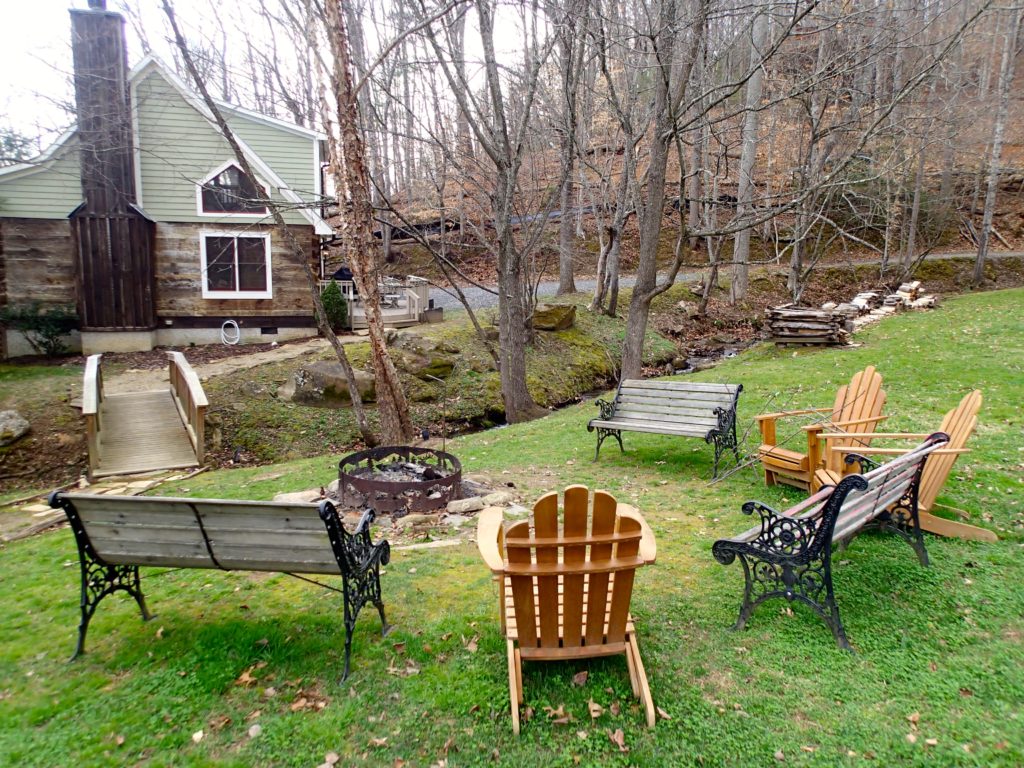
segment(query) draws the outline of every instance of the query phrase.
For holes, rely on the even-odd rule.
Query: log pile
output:
[[[788,304],[766,310],[770,339],[777,344],[846,344],[849,335],[862,326],[906,308],[915,309],[925,309],[934,307],[938,301],[934,295],[923,295],[920,281],[910,281],[900,285],[896,292],[889,294],[871,291],[860,292],[848,302],[839,304],[828,302],[818,309]]]
[[[848,334],[844,315],[831,310],[808,308],[788,304],[766,310],[771,340],[778,344],[846,344]]]

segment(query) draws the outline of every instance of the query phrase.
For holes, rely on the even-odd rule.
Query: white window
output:
[[[266,214],[268,210],[264,200],[268,195],[267,186],[257,179],[255,183],[235,164],[229,162],[217,168],[197,186],[197,208],[199,213],[205,215],[229,216]]]
[[[255,299],[272,298],[270,234],[266,233],[244,233],[206,232],[201,235],[202,296],[206,298],[241,299]]]

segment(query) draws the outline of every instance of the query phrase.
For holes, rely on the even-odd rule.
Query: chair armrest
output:
[[[869,417],[855,420],[839,421],[831,421],[808,425],[801,427],[807,431],[815,431],[829,427],[840,427],[853,426],[883,421],[889,418],[886,414],[873,417]],[[866,437],[872,437],[871,433],[856,433]],[[849,437],[850,433],[845,433],[840,436]]]
[[[652,564],[656,561],[657,551],[656,541],[653,532],[637,508],[627,504],[619,503],[617,506],[617,513],[622,517],[626,517],[637,521],[641,527],[641,539],[639,547],[639,554],[646,564]]]
[[[860,433],[865,437],[869,437],[873,440],[878,439],[915,439],[922,440],[930,437],[932,433],[881,433],[873,432],[871,433]],[[820,437],[825,438],[845,438],[850,437],[850,433],[842,432],[821,433]]]
[[[839,453],[862,454],[891,455],[904,455],[916,449],[914,448],[878,448],[867,446],[838,446],[831,449]],[[929,455],[957,455],[971,452],[971,449],[963,448],[945,448],[932,450]]]
[[[813,414],[817,413],[832,412],[834,408],[820,408],[802,409],[787,411],[765,414],[755,416],[755,420],[759,421],[766,420],[775,420],[782,417]]]
[[[501,546],[503,519],[503,510],[498,507],[487,507],[479,513],[477,529],[477,545],[482,558],[489,569],[496,574],[504,573],[504,562],[501,550]]]

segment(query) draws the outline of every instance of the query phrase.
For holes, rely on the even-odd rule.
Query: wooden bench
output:
[[[733,538],[716,541],[712,549],[715,558],[726,566],[738,557],[744,568],[745,589],[735,629],[742,629],[757,605],[771,598],[782,597],[789,601],[797,600],[810,606],[829,626],[839,647],[851,651],[834,597],[831,569],[832,542],[844,543],[869,526],[897,532],[913,546],[922,565],[929,565],[918,514],[918,493],[921,475],[929,455],[948,442],[949,436],[938,431],[912,451],[863,475],[849,474],[836,485],[826,485],[810,498],[783,512],[778,512],[762,503],[751,500],[743,505],[744,514],[759,513],[760,524]],[[852,454],[848,460],[852,463],[863,458]]]
[[[146,622],[152,618],[143,599],[138,566],[279,572],[289,575],[304,574],[342,575],[342,589],[300,576],[295,577],[341,593],[344,599],[344,621],[346,630],[344,679],[348,677],[352,639],[358,611],[368,602],[377,607],[385,635],[388,630],[381,594],[379,568],[389,562],[390,550],[387,540],[371,544],[369,528],[374,512],[365,512],[354,534],[347,531],[331,502],[324,501],[317,505],[208,499],[75,494],[56,491],[49,498],[50,506],[65,510],[78,547],[81,569],[81,619],[74,659],[83,652],[89,622],[103,598],[119,590],[134,597]]]
[[[624,452],[621,431],[643,432],[701,438],[715,446],[714,473],[716,477],[720,458],[726,449],[731,449],[739,463],[736,430],[736,407],[742,385],[628,379],[621,382],[611,403],[600,398],[595,403],[601,410],[600,417],[591,420],[586,427],[588,431],[597,430],[596,462],[603,441],[610,436],[615,438]]]

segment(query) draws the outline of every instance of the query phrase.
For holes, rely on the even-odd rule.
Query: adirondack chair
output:
[[[501,509],[492,508],[482,511],[478,524],[478,548],[499,584],[503,633],[506,637],[510,700],[514,733],[520,733],[519,708],[523,701],[522,661],[567,660],[625,654],[633,693],[643,703],[648,727],[654,727],[655,711],[629,608],[636,568],[655,561],[656,549],[653,534],[638,512],[603,491],[590,492],[584,485],[566,487],[561,516],[557,492],[548,493],[535,504],[531,520],[504,523]]]
[[[977,423],[977,415],[982,404],[982,394],[978,389],[966,395],[956,407],[945,414],[939,430],[951,436],[948,445],[934,453],[925,466],[920,482],[918,501],[920,528],[939,535],[994,542],[998,540],[996,534],[990,530],[943,518],[932,514],[937,495],[947,480],[952,467],[958,455],[969,452],[965,446]],[[835,446],[832,450],[840,458],[851,452],[860,454],[897,455],[909,452],[913,448],[860,447]],[[905,440],[920,439],[928,435],[918,433],[873,433],[872,440]],[[817,485],[837,483],[844,472],[823,468],[816,472]],[[832,437],[832,433],[822,433],[820,437],[827,440]]]
[[[765,414],[756,417],[763,438],[759,453],[765,473],[766,484],[770,486],[782,483],[813,491],[818,489],[814,473],[822,467],[841,473],[842,456],[833,449],[843,446],[863,448],[870,444],[871,436],[877,424],[888,417],[880,415],[887,396],[882,387],[882,378],[872,365],[855,374],[848,385],[844,385],[838,390],[834,405],[830,408],[804,409]],[[779,445],[776,422],[786,416],[822,414],[821,422],[801,427],[806,434],[807,446],[805,454]],[[821,435],[827,431],[832,435],[822,444]]]

